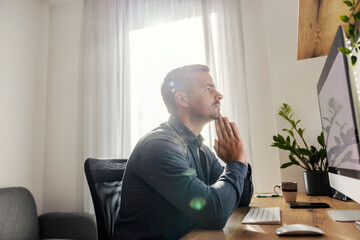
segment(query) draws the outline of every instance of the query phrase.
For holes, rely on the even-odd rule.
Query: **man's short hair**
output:
[[[169,113],[174,113],[177,107],[175,99],[175,93],[180,90],[188,93],[191,92],[191,88],[193,84],[190,74],[196,72],[209,72],[208,66],[199,64],[195,64],[193,65],[189,65],[174,69],[167,74],[161,86],[161,92],[163,100],[166,106]]]

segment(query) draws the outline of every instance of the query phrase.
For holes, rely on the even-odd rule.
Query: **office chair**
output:
[[[114,226],[117,215],[120,209],[122,182],[123,176],[127,161],[126,159],[100,159],[88,158],[85,162],[84,167],[86,176],[93,202],[97,224],[98,236],[98,240],[113,240]]]

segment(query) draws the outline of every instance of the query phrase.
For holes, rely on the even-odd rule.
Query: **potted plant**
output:
[[[281,130],[286,133],[285,137],[280,134],[273,136],[273,142],[271,146],[284,150],[289,151],[289,161],[281,165],[282,169],[295,165],[304,169],[303,175],[304,179],[306,194],[311,195],[328,195],[330,190],[328,175],[328,165],[326,157],[326,151],[325,147],[324,136],[322,132],[320,134],[317,138],[320,147],[310,146],[307,143],[304,138],[304,133],[305,129],[298,126],[301,120],[294,120],[293,117],[294,114],[289,104],[283,103],[278,114],[290,124],[290,129],[285,128]]]
[[[360,45],[358,41],[358,37],[360,24],[360,12],[359,5],[360,1],[359,0],[355,1],[350,1],[346,0],[348,1],[343,1],[349,8],[350,15],[343,15],[339,16],[340,20],[347,24],[346,31],[346,36],[348,40],[348,47],[339,48],[338,51],[339,51],[346,55],[350,55],[350,59],[353,66],[356,64],[357,60],[357,54],[355,54],[354,53],[354,49],[356,53],[360,52]]]

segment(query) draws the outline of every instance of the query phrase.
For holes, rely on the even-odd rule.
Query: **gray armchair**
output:
[[[87,240],[97,240],[97,235],[96,224],[94,215],[83,213],[46,213],[38,217],[35,202],[33,196],[26,188],[20,187],[13,187],[9,188],[0,188],[0,239],[5,240],[15,239],[18,240],[24,239],[28,240],[51,239],[64,239]]]

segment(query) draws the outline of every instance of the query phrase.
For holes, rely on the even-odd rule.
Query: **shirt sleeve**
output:
[[[247,169],[246,165],[240,162],[232,162],[226,165],[224,170],[216,182],[209,186],[200,180],[197,176],[196,170],[191,168],[186,156],[186,150],[183,146],[170,141],[159,139],[151,141],[145,145],[141,153],[135,170],[135,174],[147,183],[185,215],[187,216],[199,226],[204,228],[217,229],[222,229],[235,208],[239,205],[244,187],[244,182],[247,176]]]
[[[240,207],[244,206],[248,206],[250,203],[253,195],[254,189],[253,191],[252,174],[252,169],[250,164],[248,164],[248,168],[247,175],[244,181],[244,186],[240,201],[239,206]]]
[[[247,206],[250,204],[253,193],[252,173],[252,169],[250,164],[248,164],[248,168],[246,177],[244,181],[244,185],[239,204],[239,207],[243,206]],[[214,153],[211,152],[209,155],[210,155],[211,159],[209,159],[210,165],[210,184],[214,183],[218,180],[222,173],[224,168],[219,162],[218,158],[216,157]],[[206,151],[209,152],[210,150]]]
[[[214,153],[209,150],[211,149],[203,149],[207,152],[210,159],[208,160],[210,168],[209,181],[210,185],[215,183],[220,177],[223,172],[225,167],[220,164],[217,158]]]

